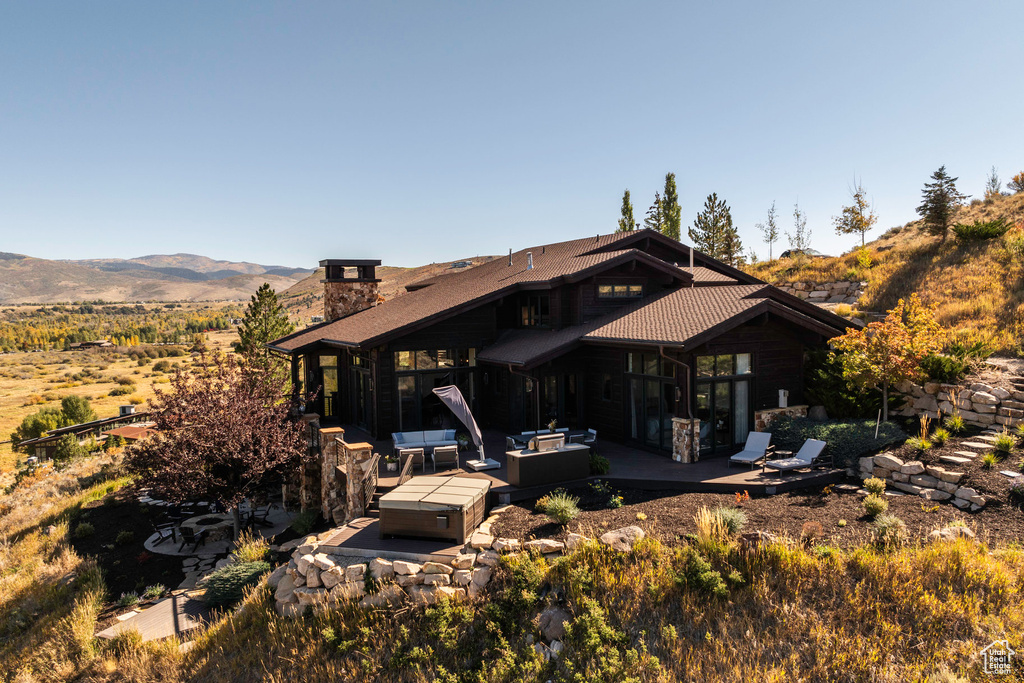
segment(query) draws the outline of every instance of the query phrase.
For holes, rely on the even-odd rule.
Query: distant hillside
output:
[[[293,318],[308,324],[311,317],[323,314],[323,285],[324,269],[319,270],[284,291],[279,291],[278,296]],[[454,261],[407,268],[388,266],[377,267],[377,277],[381,279],[380,292],[385,299],[391,299],[404,293],[406,286],[415,282],[462,269],[453,269],[451,264],[461,262],[458,259]],[[480,256],[462,259],[476,266],[493,260],[497,256]]]
[[[0,303],[53,303],[102,299],[108,301],[185,301],[246,299],[265,281],[279,290],[288,287],[312,271],[305,269],[216,260],[192,254],[154,255],[132,259],[46,260],[17,254],[1,253],[0,258]]]
[[[859,306],[863,310],[884,311],[892,308],[898,300],[916,291],[924,301],[936,304],[938,320],[947,328],[972,330],[989,339],[997,350],[1015,355],[1024,353],[1024,194],[975,201],[960,211],[955,222],[966,223],[1004,218],[1017,225],[1001,238],[961,243],[951,234],[945,243],[924,231],[919,220],[891,229],[867,245],[864,251],[854,250],[840,257],[810,260],[802,265],[793,259],[780,259],[748,266],[746,271],[769,282],[795,282],[867,281],[868,285]]]

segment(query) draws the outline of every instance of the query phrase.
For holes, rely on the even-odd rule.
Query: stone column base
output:
[[[695,418],[691,419],[674,417],[673,421],[673,448],[672,457],[676,462],[691,463],[699,460],[699,442],[700,420]]]

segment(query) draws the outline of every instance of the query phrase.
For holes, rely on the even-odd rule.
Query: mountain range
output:
[[[286,289],[312,273],[313,269],[220,260],[193,254],[151,255],[128,259],[50,260],[0,251],[0,304],[23,303],[41,304],[75,301],[170,301],[245,300],[265,281],[279,291]]]

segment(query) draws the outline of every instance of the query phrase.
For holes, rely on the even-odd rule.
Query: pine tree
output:
[[[958,179],[948,176],[944,165],[931,175],[932,183],[926,183],[922,191],[923,199],[922,204],[917,208],[917,212],[922,218],[927,230],[933,234],[940,235],[943,242],[946,238],[955,213],[968,197],[958,191],[955,184]]]
[[[667,236],[678,241],[681,236],[681,208],[679,204],[675,178],[675,173],[667,173],[665,178],[664,197],[662,203],[662,221],[661,231]]]
[[[636,228],[637,224],[634,218],[633,206],[631,205],[630,192],[626,189],[623,196],[621,210],[621,216],[618,222],[618,228],[617,232],[631,232]]]
[[[688,235],[695,248],[708,255],[731,265],[740,265],[743,261],[743,248],[736,229],[733,224],[730,209],[724,200],[719,200],[716,193],[712,193],[706,198],[703,210],[697,216],[692,227],[688,229]]]
[[[989,175],[986,181],[984,196],[987,201],[995,197],[1001,196],[1001,186],[1002,184],[999,178],[995,167],[993,166]]]
[[[763,241],[769,246],[769,261],[772,261],[772,245],[779,239],[779,230],[777,224],[777,219],[775,205],[774,201],[768,213],[767,219],[765,223],[757,223],[755,227],[760,231],[763,237]]]
[[[650,229],[655,230],[659,232],[663,232],[664,221],[663,202],[660,193],[656,192],[655,200],[647,212],[644,221],[644,227]]]
[[[851,205],[843,207],[840,215],[832,217],[837,235],[860,233],[863,247],[865,245],[866,235],[877,221],[877,216],[872,209],[866,198],[866,192],[859,183],[855,190],[851,191],[853,201]]]
[[[810,244],[811,231],[806,228],[806,214],[800,210],[798,203],[794,205],[794,233],[786,232],[786,236],[789,243],[790,248],[801,253],[800,255],[808,249]]]
[[[294,331],[294,325],[289,322],[287,311],[279,302],[275,292],[268,283],[264,283],[252,297],[239,328],[239,339],[237,350],[243,356],[246,365],[257,368],[276,377],[280,382],[284,383],[284,362],[272,356],[267,344]]]

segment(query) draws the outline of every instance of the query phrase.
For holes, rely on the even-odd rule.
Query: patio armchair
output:
[[[183,526],[178,529],[182,537],[183,541],[179,548],[179,552],[187,545],[191,545],[194,551],[200,544],[205,545],[206,533],[205,529],[196,530],[191,527]]]
[[[518,450],[518,446],[514,438],[510,436],[506,436],[506,451]]]
[[[153,520],[152,525],[158,537],[154,545],[158,545],[169,538],[172,539],[172,542],[176,542],[176,526],[173,522],[161,523],[157,523]]]
[[[568,443],[583,444],[586,434],[582,433],[578,433],[576,434],[569,434],[567,441]]]
[[[400,462],[400,468],[404,469],[405,464],[407,460],[412,459],[412,468],[419,466],[425,473],[425,457],[423,448],[403,448],[398,451]]]
[[[823,441],[808,438],[798,452],[791,457],[778,460],[769,460],[764,463],[764,467],[775,470],[780,474],[787,471],[811,467],[823,464],[822,454],[827,444]]]
[[[432,460],[435,473],[438,465],[453,466],[457,469],[460,468],[458,450],[458,446],[441,446],[434,449],[432,455]]]
[[[597,453],[596,443],[597,437],[597,431],[594,429],[587,429],[583,439],[582,443],[590,447],[590,451],[595,454]]]
[[[767,457],[769,450],[774,448],[770,445],[771,433],[767,432],[750,432],[747,437],[743,450],[729,458],[729,466],[735,463],[742,464],[749,464],[752,470],[754,465]]]

